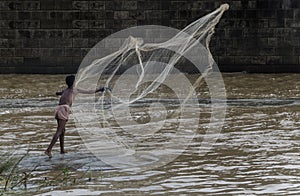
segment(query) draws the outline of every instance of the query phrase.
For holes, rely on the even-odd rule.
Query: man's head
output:
[[[68,86],[68,88],[72,87],[75,80],[75,76],[74,75],[70,75],[66,77],[66,83]]]

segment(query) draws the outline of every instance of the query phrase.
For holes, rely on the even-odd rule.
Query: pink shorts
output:
[[[55,111],[55,119],[66,120],[67,122],[70,113],[70,109],[71,109],[69,105],[58,105]]]

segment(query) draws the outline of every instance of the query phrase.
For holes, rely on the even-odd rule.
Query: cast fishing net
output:
[[[212,77],[210,76],[217,67],[209,48],[209,44],[214,31],[215,27],[229,6],[224,4],[214,11],[193,22],[181,31],[172,28],[160,26],[143,26],[133,27],[116,33],[99,42],[86,56],[79,67],[76,77],[76,87],[84,89],[95,89],[102,85],[112,88],[111,92],[107,91],[102,94],[100,98],[89,95],[78,95],[74,104],[73,112],[76,120],[76,125],[80,134],[86,145],[97,157],[114,166],[123,168],[132,167],[147,169],[167,163],[183,152],[196,134],[195,130],[199,129],[199,116],[200,112],[198,96],[200,92],[199,88],[203,82],[209,89],[211,108],[211,117],[207,127],[206,133],[199,148],[207,149],[217,139],[211,136],[220,131],[225,115],[225,108],[222,102],[215,100],[224,100],[226,95],[222,78],[219,73]],[[187,77],[186,73],[198,76],[193,80]],[[108,105],[106,97],[108,93]]]

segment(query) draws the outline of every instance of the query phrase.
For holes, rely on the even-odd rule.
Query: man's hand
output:
[[[111,88],[109,87],[103,87],[99,89],[95,92],[99,92],[110,91],[111,93]]]
[[[56,92],[56,95],[59,96],[63,94],[63,91],[59,92]]]

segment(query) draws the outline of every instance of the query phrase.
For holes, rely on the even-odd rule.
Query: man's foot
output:
[[[68,152],[66,151],[61,151],[60,154],[64,154]]]
[[[47,149],[44,153],[50,158],[52,158],[52,154],[51,151],[47,151]]]

